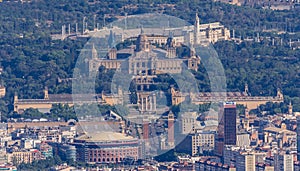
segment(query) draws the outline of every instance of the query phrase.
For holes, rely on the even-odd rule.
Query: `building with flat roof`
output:
[[[256,150],[250,147],[243,148],[241,147],[228,145],[224,147],[224,151],[223,156],[224,164],[230,165],[234,165],[235,166],[237,170],[254,171],[256,170],[256,163],[261,163],[265,162],[265,158],[267,154],[267,152]]]
[[[256,170],[255,163],[256,162],[255,159],[255,155],[251,154],[243,154],[239,153],[241,154],[237,155],[236,162],[236,168],[237,170],[250,171],[254,171]]]
[[[192,156],[202,155],[206,153],[207,154],[212,153],[213,150],[215,146],[215,131],[208,131],[200,130],[196,130],[196,131],[187,135],[185,139],[181,142],[179,146],[177,147],[178,151],[187,153]]]
[[[224,144],[227,145],[236,145],[236,124],[237,111],[235,102],[227,102],[223,103],[223,111],[220,112],[219,119],[221,125],[223,121],[224,123],[224,128],[223,126],[224,136]]]
[[[183,134],[188,134],[194,132],[197,127],[199,127],[200,123],[197,120],[198,115],[197,112],[186,112],[181,115],[180,116],[180,123],[179,121],[180,127],[180,133]]]
[[[8,153],[7,152],[8,162],[14,162],[19,164],[22,163],[32,163],[34,161],[44,159],[44,157],[39,150],[35,149],[32,149],[28,150],[23,150],[15,151]]]
[[[237,137],[236,145],[240,147],[250,146],[250,134],[248,133],[239,133],[238,132]]]
[[[216,141],[216,145],[215,154],[221,156],[223,156],[224,145],[236,145],[237,138],[236,123],[236,103],[234,102],[225,102],[221,104],[218,120],[218,131]]]
[[[274,170],[279,171],[294,171],[294,164],[293,155],[291,154],[278,154],[274,155]]]
[[[210,170],[227,171],[236,171],[236,168],[233,166],[231,166],[226,164],[218,163],[213,161],[202,159],[204,160],[202,160],[195,162],[195,170],[197,171]]]

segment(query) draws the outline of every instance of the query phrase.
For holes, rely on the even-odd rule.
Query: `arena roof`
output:
[[[97,132],[95,133],[88,133],[77,138],[75,139],[77,140],[81,140],[89,142],[93,142],[110,141],[119,141],[134,140],[136,139],[130,136],[126,136],[125,134],[114,132]]]

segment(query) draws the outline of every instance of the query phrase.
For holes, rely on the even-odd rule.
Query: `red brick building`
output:
[[[77,161],[89,162],[104,163],[117,163],[129,157],[137,160],[139,155],[138,154],[139,144],[138,139],[128,136],[124,134],[113,132],[102,132],[98,133],[91,133],[83,135],[75,139],[73,144],[76,148],[76,153]]]

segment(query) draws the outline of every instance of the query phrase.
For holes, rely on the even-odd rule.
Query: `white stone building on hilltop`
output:
[[[223,25],[219,22],[216,22],[204,24],[200,24],[200,19],[198,15],[198,13],[196,13],[194,26],[193,31],[194,32],[188,32],[186,36],[185,37],[188,43],[189,42],[191,44],[200,44],[204,45],[210,43],[216,43],[217,41],[224,40],[230,40],[231,36],[230,35],[230,30],[228,29]]]

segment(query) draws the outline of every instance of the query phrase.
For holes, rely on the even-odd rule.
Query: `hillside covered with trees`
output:
[[[175,16],[193,23],[197,9],[202,23],[214,22],[219,21],[230,29],[234,29],[237,37],[245,38],[254,35],[258,32],[263,36],[284,38],[285,42],[290,39],[300,39],[300,26],[299,9],[288,11],[276,11],[234,6],[208,0],[199,1],[191,0],[132,0],[128,1],[120,0],[115,1],[85,0],[74,1],[70,0],[33,0],[29,2],[3,1],[0,5],[0,23],[0,62],[3,69],[1,76],[1,82],[7,89],[7,94],[0,102],[0,112],[9,113],[12,109],[13,94],[17,92],[20,98],[41,98],[44,87],[48,85],[50,93],[71,93],[71,81],[61,82],[60,79],[71,78],[76,61],[81,50],[88,39],[80,39],[74,40],[68,39],[62,40],[51,40],[51,34],[60,34],[62,24],[81,25],[84,16],[88,24],[88,28],[92,30],[94,15],[97,23],[101,26],[115,20],[120,16],[153,12],[157,12]],[[295,106],[295,110],[300,111],[300,103],[299,66],[300,50],[291,50],[286,43],[282,46],[271,46],[268,41],[254,42],[244,42],[240,44],[224,41],[214,45],[226,71],[228,91],[243,91],[245,82],[249,84],[250,92],[254,95],[275,95],[277,87],[282,89],[287,98],[287,102],[292,99]],[[283,34],[279,35],[273,32],[263,32],[263,30],[272,30],[293,32],[293,34]],[[108,86],[105,81],[98,84],[99,91]],[[197,74],[198,78],[205,78],[204,70],[199,70]],[[201,83],[207,86],[207,82]],[[82,27],[78,27],[81,32]]]

